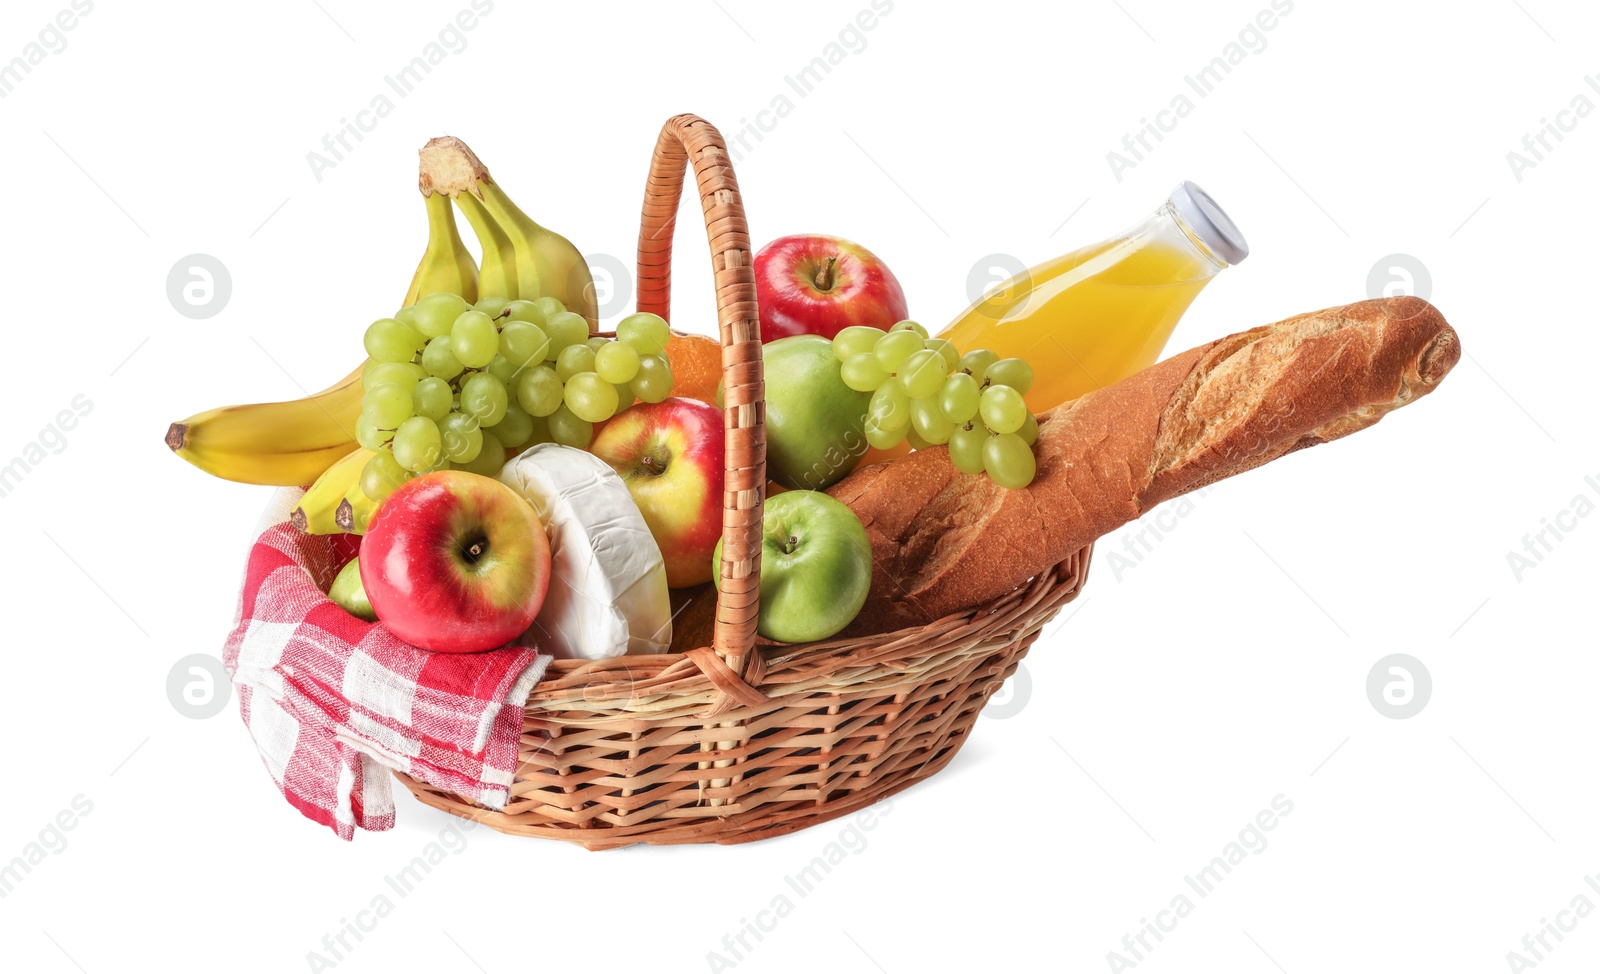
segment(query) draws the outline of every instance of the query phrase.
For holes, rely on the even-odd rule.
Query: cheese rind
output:
[[[600,659],[624,654],[666,653],[671,641],[671,613],[664,561],[658,546],[625,484],[608,464],[586,451],[551,443],[534,446],[505,464],[499,478],[532,504],[549,537],[552,555],[552,576],[546,600],[536,620],[520,641],[559,658]]]

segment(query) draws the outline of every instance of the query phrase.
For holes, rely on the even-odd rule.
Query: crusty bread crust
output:
[[[951,466],[946,448],[931,448],[857,471],[828,492],[857,512],[873,544],[875,572],[868,603],[847,634],[862,634],[921,624],[1000,596],[1110,531],[1141,516],[1156,504],[1305,447],[1336,439],[1376,423],[1384,414],[1430,392],[1460,359],[1460,341],[1436,308],[1416,297],[1398,297],[1366,301],[1296,316],[1175,355],[1113,386],[1096,391],[1041,415],[1036,481],[1022,491],[1001,489],[982,475],[962,475]]]

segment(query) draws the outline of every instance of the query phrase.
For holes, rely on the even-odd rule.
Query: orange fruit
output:
[[[722,359],[720,342],[705,336],[673,332],[664,351],[671,367],[673,378],[673,395],[696,399],[716,406],[716,390],[722,378]]]

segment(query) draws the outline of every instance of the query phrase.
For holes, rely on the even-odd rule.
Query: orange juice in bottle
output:
[[[1044,262],[1012,278],[982,296],[939,335],[964,352],[987,347],[1003,357],[1020,357],[1031,365],[1036,378],[1025,400],[1037,413],[1138,372],[1156,361],[1177,323],[1197,295],[1218,272],[1246,258],[1249,249],[1241,233],[1220,207],[1193,182],[1181,183],[1157,212],[1121,235]]]

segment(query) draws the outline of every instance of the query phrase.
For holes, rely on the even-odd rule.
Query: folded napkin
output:
[[[359,539],[347,535],[313,536],[299,532],[285,520],[300,491],[284,491],[276,500],[248,560],[236,623],[224,648],[224,661],[238,690],[241,714],[269,772],[291,806],[349,841],[357,827],[378,832],[394,826],[394,808],[388,767],[495,809],[505,806],[516,767],[525,700],[551,659],[523,646],[472,654],[431,653],[402,642],[383,626],[355,618],[328,599],[324,591],[358,549]]]

